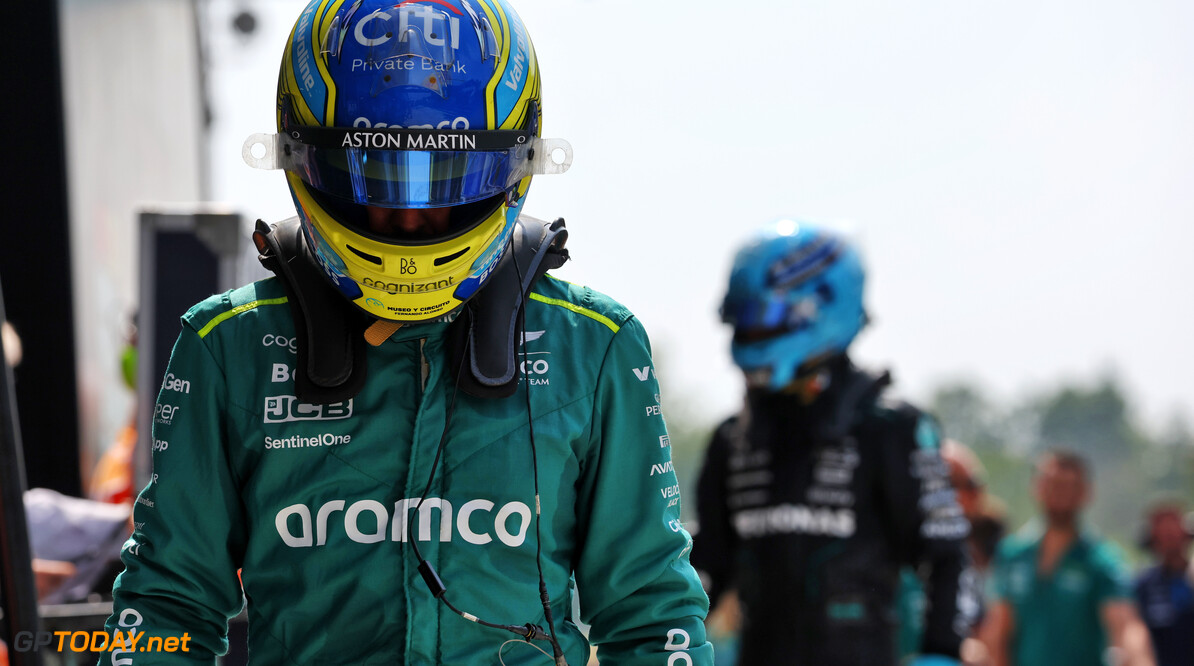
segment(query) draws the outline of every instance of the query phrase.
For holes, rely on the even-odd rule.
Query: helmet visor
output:
[[[807,327],[817,315],[818,307],[816,298],[809,295],[794,301],[782,293],[766,298],[741,301],[727,301],[723,303],[721,313],[723,322],[730,324],[735,328],[735,340],[742,342],[751,342],[763,340]]]
[[[244,157],[252,167],[291,170],[314,189],[363,205],[402,208],[429,208],[459,205],[479,201],[508,191],[525,178],[538,173],[563,173],[571,164],[571,146],[559,139],[539,139],[529,132],[516,130],[421,130],[378,128],[341,128],[299,127],[277,135],[253,135],[245,142]]]

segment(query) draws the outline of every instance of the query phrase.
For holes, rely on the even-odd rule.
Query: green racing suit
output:
[[[625,307],[589,289],[548,277],[537,282],[526,309],[520,389],[510,398],[480,399],[455,390],[442,322],[405,326],[383,344],[368,349],[368,377],[362,391],[349,401],[329,405],[304,404],[294,397],[295,333],[283,286],[273,277],[206,300],[186,313],[154,411],[153,476],[134,506],[135,531],[121,552],[126,568],[116,582],[108,632],[135,630],[151,637],[189,636],[189,651],[117,651],[102,657],[103,664],[210,663],[227,649],[227,623],[247,601],[250,657],[255,664],[498,664],[543,664],[552,661],[516,636],[464,620],[432,596],[416,568],[407,529],[442,579],[453,606],[493,623],[546,625],[538,591],[531,435],[537,454],[541,507],[542,568],[560,643],[571,665],[585,665],[592,642],[603,665],[712,665],[713,655],[702,625],[709,603],[687,558],[692,539],[680,524],[679,494],[645,331]],[[581,619],[592,626],[586,639],[570,616],[575,589],[581,595]],[[444,429],[447,443],[426,497],[422,498]],[[534,435],[528,433],[526,388],[530,391]]]

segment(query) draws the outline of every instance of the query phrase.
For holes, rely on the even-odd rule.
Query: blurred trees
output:
[[[938,388],[928,406],[942,422],[946,435],[971,446],[987,467],[990,491],[1008,502],[1010,529],[1014,529],[1034,515],[1031,486],[1033,464],[1038,453],[1057,447],[1071,448],[1087,457],[1094,471],[1095,498],[1087,518],[1103,532],[1126,546],[1134,545],[1144,509],[1160,497],[1179,497],[1192,509],[1194,504],[1194,435],[1185,419],[1177,416],[1160,432],[1150,432],[1135,414],[1127,392],[1115,375],[1107,375],[1090,384],[1065,383],[1035,395],[1024,396],[1005,406],[990,398],[978,384],[960,381]]]

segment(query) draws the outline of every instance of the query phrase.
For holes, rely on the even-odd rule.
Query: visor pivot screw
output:
[[[384,76],[383,79],[385,82],[389,82],[391,79],[390,74],[389,76],[388,74]]]

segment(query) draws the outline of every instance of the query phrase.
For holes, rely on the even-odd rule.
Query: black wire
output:
[[[533,477],[536,508],[535,519],[536,554],[540,599],[543,606],[556,664],[565,664],[563,652],[558,642],[552,615],[550,597],[548,593],[542,568],[541,516],[540,491],[538,481],[537,451],[535,443],[530,393],[530,378],[525,376],[525,367],[527,358],[526,343],[526,327],[525,318],[527,291],[524,285],[524,277],[518,262],[517,253],[513,252],[511,254],[518,279],[520,295],[518,314],[521,340],[521,353],[522,361],[518,369],[523,377],[527,416],[528,432],[532,455]]]
[[[421,553],[413,530],[414,522],[413,518],[406,523],[408,541],[411,545],[419,565],[419,569],[432,592],[432,594],[454,612],[464,618],[487,627],[506,630],[521,635],[528,640],[535,635],[531,626],[524,627],[491,623],[457,609],[446,598],[446,588]],[[430,490],[447,440],[448,427],[453,415],[460,384],[460,373],[463,369],[464,360],[467,356],[467,351],[462,355],[461,364],[457,369],[456,380],[445,417],[445,424],[426,485],[414,507],[414,515],[418,515],[418,510]]]
[[[419,565],[420,572],[432,590],[432,594],[460,616],[485,626],[517,632],[519,628],[513,625],[504,625],[487,622],[471,614],[462,613],[445,598],[446,588],[421,553],[417,544],[417,540],[413,530],[414,522],[413,518],[406,521],[407,539],[412,547]],[[457,369],[456,380],[445,417],[445,425],[438,444],[435,458],[424,489],[414,506],[414,515],[418,516],[418,510],[429,492],[446,444],[448,428],[453,415],[460,384],[460,373],[463,369],[464,360],[467,356],[467,347]],[[428,573],[440,584],[434,585],[428,577]]]
[[[455,613],[465,619],[487,627],[508,631],[516,634],[527,640],[547,640],[552,644],[555,663],[560,666],[567,666],[563,651],[559,644],[552,617],[550,602],[542,569],[540,529],[540,502],[538,480],[537,454],[534,439],[528,379],[526,383],[526,402],[528,418],[528,430],[531,444],[535,500],[536,563],[539,581],[539,592],[549,630],[549,634],[544,634],[542,629],[530,623],[523,625],[505,625],[488,622],[474,615],[460,611],[446,597],[446,587],[420,552],[413,529],[414,518],[406,521],[407,538],[419,563],[418,568],[433,595]],[[418,516],[418,510],[431,488],[446,444],[448,431],[454,411],[465,361],[468,357],[471,343],[466,343],[456,374],[456,379],[451,397],[445,416],[445,423],[425,487],[414,506],[414,515]],[[525,342],[525,295],[523,293],[518,312],[522,339],[524,343],[522,353],[523,365],[526,361]],[[523,276],[513,248],[513,233],[508,249],[514,262],[520,293],[523,288]]]

